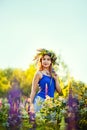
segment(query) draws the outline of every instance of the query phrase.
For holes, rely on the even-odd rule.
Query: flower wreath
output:
[[[34,60],[40,61],[39,60],[40,58],[45,55],[49,55],[51,58],[53,65],[58,64],[57,61],[56,63],[57,58],[56,54],[51,50],[43,49],[39,49],[37,50],[38,52],[34,58]]]

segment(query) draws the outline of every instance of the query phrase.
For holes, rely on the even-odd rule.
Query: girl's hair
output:
[[[58,64],[57,61],[56,63],[57,58],[56,54],[51,50],[43,49],[38,49],[37,51],[39,52],[35,55],[34,60],[36,60],[38,63],[42,57],[46,55],[50,56],[51,60],[51,61],[53,65]]]
[[[38,70],[42,71],[43,69],[42,62],[42,58],[46,55],[41,56],[43,57],[39,57],[41,58],[39,59],[37,64]],[[52,72],[52,61],[51,59],[51,63],[49,67],[50,75]],[[50,55],[46,54],[47,55],[49,56]]]

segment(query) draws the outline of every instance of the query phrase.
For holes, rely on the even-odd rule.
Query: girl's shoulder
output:
[[[35,76],[39,77],[41,79],[43,75],[42,72],[43,71],[38,70],[37,72],[36,70]]]
[[[36,72],[37,75],[41,75],[42,73],[43,72],[39,70],[37,71]]]

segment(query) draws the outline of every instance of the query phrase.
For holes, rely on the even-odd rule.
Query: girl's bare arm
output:
[[[58,77],[58,76],[54,71],[53,76],[53,77],[55,81],[56,88],[57,92],[61,93],[61,91],[62,91],[60,86],[59,84]]]
[[[40,75],[38,71],[34,76],[32,83],[32,87],[30,97],[30,102],[32,105],[36,92],[38,87],[38,83],[40,79]]]
[[[58,77],[55,81],[56,87],[57,92],[61,93],[61,89],[59,84]]]

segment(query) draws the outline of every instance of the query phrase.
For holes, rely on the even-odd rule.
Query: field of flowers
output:
[[[19,112],[19,116],[17,113],[17,117],[12,119],[12,122],[14,122],[14,130],[16,129],[15,127],[19,128],[21,130],[27,130],[27,129],[36,127],[37,129],[38,130],[59,130],[86,130],[87,128],[87,86],[84,86],[84,84],[73,81],[73,82],[66,87],[62,89],[62,95],[55,94],[55,95],[54,99],[49,99],[51,98],[47,97],[41,110],[41,111],[36,114],[36,120],[34,121],[30,121],[30,116],[28,112],[28,107],[29,105],[25,97],[23,96],[21,100]],[[10,127],[10,125],[8,121],[9,111],[10,106],[8,102],[7,98],[0,98],[0,124],[1,130],[5,130]],[[20,117],[20,119],[19,124],[17,118]],[[13,130],[13,128],[10,129]]]
[[[0,69],[0,130],[27,130],[36,128],[36,130],[87,130],[87,85],[81,81],[76,81],[73,76],[73,78],[70,78],[70,73],[67,65],[66,65],[61,57],[62,56],[58,56],[58,60],[59,66],[55,66],[55,70],[58,72],[59,78],[59,82],[62,89],[62,93],[61,95],[56,93],[54,99],[50,99],[47,95],[47,97],[40,112],[39,111],[36,115],[35,121],[33,121],[32,122],[31,117],[33,114],[28,111],[29,104],[27,101],[27,97],[28,99],[31,90],[32,82],[33,77],[36,70],[35,64],[31,64],[28,69],[24,70],[13,68]],[[15,77],[20,83],[20,87],[19,87],[22,94],[21,99],[22,100],[16,100],[17,104],[15,102],[12,106],[11,102],[8,102],[7,96],[10,89],[10,81]],[[13,106],[15,111],[12,111],[11,108]],[[16,109],[16,105],[18,105],[18,109]],[[40,106],[40,101],[39,104]]]

